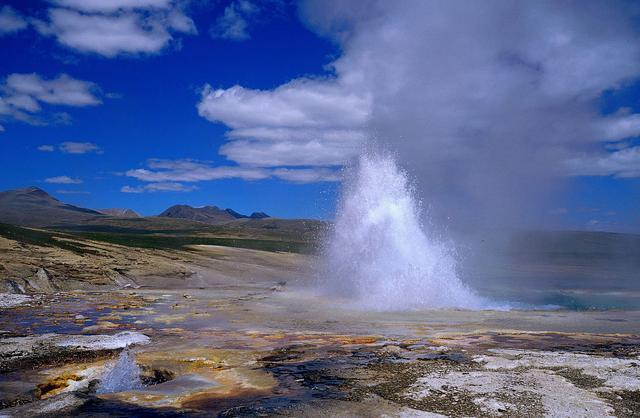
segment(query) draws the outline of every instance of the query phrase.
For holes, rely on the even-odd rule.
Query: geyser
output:
[[[110,370],[108,370],[101,380],[97,392],[100,393],[111,393],[139,389],[143,386],[140,377],[140,369],[135,361],[135,357],[126,349],[120,353],[119,357]]]
[[[481,308],[484,302],[462,283],[457,274],[455,260],[451,247],[438,240],[420,222],[418,205],[414,197],[405,172],[399,169],[391,155],[366,154],[360,157],[358,163],[346,177],[338,208],[334,231],[325,246],[325,287],[332,293],[352,300],[361,307],[377,310],[401,310],[423,308]]]

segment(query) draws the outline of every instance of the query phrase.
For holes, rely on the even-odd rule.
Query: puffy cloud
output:
[[[273,90],[254,90],[236,86],[226,89],[213,89],[209,86],[205,86],[198,109],[200,115],[213,122],[221,122],[234,129],[294,128],[356,129],[362,128],[369,114],[369,95],[356,93],[330,79],[326,80],[296,79]]]
[[[220,148],[220,154],[243,166],[272,168],[277,167],[308,166],[317,167],[342,165],[357,153],[365,138],[364,129],[371,110],[371,93],[358,87],[359,80],[353,77],[331,77],[321,78],[306,77],[295,79],[272,90],[259,90],[236,86],[220,89],[214,89],[207,85],[203,89],[200,101],[197,106],[199,114],[211,122],[224,124],[231,129],[226,133],[229,141]]]
[[[17,32],[27,28],[28,24],[25,18],[22,16],[10,6],[5,6],[0,9],[0,36],[1,36]]]
[[[44,180],[46,183],[59,184],[81,184],[82,182],[83,181],[77,178],[72,178],[68,176],[57,176],[55,177],[51,177]]]
[[[570,174],[576,176],[612,176],[624,178],[640,177],[640,146],[635,146],[601,155],[587,155],[570,159],[567,164]]]
[[[37,147],[37,150],[43,152],[53,152],[55,149],[56,148],[52,145],[41,145]]]
[[[160,0],[118,0],[114,1],[96,0],[89,1],[71,0],[55,0],[59,7],[49,9],[47,21],[34,21],[35,28],[43,35],[55,37],[61,44],[81,52],[94,53],[108,57],[113,57],[123,54],[147,54],[158,53],[172,41],[175,33],[195,34],[197,31],[192,19],[186,16],[177,2]]]
[[[35,73],[23,74],[16,73],[8,75],[0,88],[0,117],[15,119],[33,124],[46,124],[47,120],[36,116],[42,109],[43,104],[62,106],[80,107],[93,106],[101,104],[99,87],[94,83],[87,81],[75,79],[65,74],[61,74],[55,78],[48,80]],[[64,123],[69,121],[69,115],[61,112],[50,116],[50,121]]]
[[[367,92],[359,93],[349,86],[332,79],[303,79],[296,79],[271,91],[247,89],[239,86],[214,90],[207,86],[203,91],[198,110],[200,115],[213,122],[223,123],[232,129],[226,134],[231,141],[220,148],[220,153],[229,159],[243,165],[262,167],[293,166],[322,166],[341,165],[357,153],[365,137],[363,131],[370,109],[370,96]]]
[[[92,153],[101,154],[103,153],[102,149],[93,143],[87,142],[62,142],[57,148],[62,152],[68,154],[83,154]]]

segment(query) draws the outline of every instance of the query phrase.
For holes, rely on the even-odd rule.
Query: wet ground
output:
[[[3,310],[0,316],[0,349],[6,341],[0,364],[0,416],[213,416],[512,416],[640,416],[640,311],[624,310],[590,311],[557,310],[369,312],[350,308],[349,303],[320,295],[305,278],[283,280],[252,278],[228,280],[201,272],[196,286],[179,289],[142,288],[103,292],[72,292],[33,296],[25,302]],[[95,389],[124,346],[92,345],[76,335],[146,336],[128,347],[141,371],[144,387],[108,394],[96,394]],[[36,335],[43,337],[18,353],[12,347]]]

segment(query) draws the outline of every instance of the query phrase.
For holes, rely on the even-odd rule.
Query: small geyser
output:
[[[125,348],[120,354],[118,359],[102,378],[98,387],[97,393],[112,393],[143,388],[143,386],[140,376],[141,370],[135,361],[135,357]]]
[[[462,283],[457,274],[455,259],[450,247],[434,238],[419,220],[419,208],[409,184],[406,173],[399,169],[391,156],[370,154],[361,157],[346,180],[338,208],[334,232],[325,246],[325,286],[331,293],[354,300],[357,305],[373,310],[401,310],[421,308],[437,308],[454,307],[475,309],[484,306],[483,301]]]

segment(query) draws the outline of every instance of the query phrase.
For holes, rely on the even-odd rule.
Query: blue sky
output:
[[[200,89],[207,83],[219,87],[239,84],[259,89],[268,89],[305,74],[322,74],[324,66],[336,52],[336,45],[315,35],[303,27],[290,6],[252,27],[251,39],[243,42],[226,39],[213,39],[206,31],[228,5],[220,4],[198,6],[194,22],[205,33],[182,38],[180,48],[168,46],[162,53],[108,58],[98,54],[79,53],[31,30],[26,30],[0,38],[0,61],[2,76],[14,73],[37,73],[47,80],[64,73],[76,79],[91,81],[100,86],[102,105],[86,107],[44,106],[48,112],[63,111],[71,115],[70,123],[49,123],[43,127],[11,120],[2,123],[6,130],[0,134],[0,162],[4,173],[0,180],[0,188],[5,189],[35,185],[43,188],[62,200],[87,207],[130,207],[146,215],[157,214],[172,204],[181,203],[196,205],[214,204],[248,213],[257,210],[284,217],[328,217],[332,210],[336,187],[334,182],[294,183],[276,179],[257,180],[227,179],[199,183],[196,190],[188,192],[121,193],[122,186],[138,184],[136,180],[117,174],[143,166],[148,158],[209,160],[216,164],[228,163],[216,151],[224,141],[225,125],[210,123],[198,115],[196,107]],[[57,145],[63,142],[95,143],[102,153],[71,154],[60,152],[38,152],[37,147],[44,144]],[[43,2],[19,2],[11,5],[24,15],[43,12],[47,5]],[[43,181],[59,175],[83,180],[81,184],[51,184]],[[61,194],[58,190],[79,194]]]
[[[435,177],[451,182],[451,187],[426,187],[435,194],[422,198],[471,206],[479,188],[501,190],[514,200],[521,185],[554,172],[554,186],[545,188],[546,201],[536,206],[536,223],[561,228],[640,231],[640,54],[631,44],[638,40],[637,11],[629,12],[629,2],[615,3],[602,19],[598,9],[581,13],[548,3],[539,6],[537,23],[514,28],[522,42],[502,45],[490,34],[495,20],[515,12],[485,9],[482,17],[495,15],[488,26],[463,24],[475,11],[441,8],[434,11],[419,2],[393,5],[382,2],[288,2],[140,0],[3,1],[0,11],[0,120],[0,190],[37,185],[64,201],[91,208],[127,207],[146,215],[157,214],[172,204],[217,205],[248,213],[259,210],[281,217],[332,218],[338,192],[341,166],[354,157],[370,138],[378,135],[419,183],[429,184]],[[502,182],[502,169],[493,173],[486,167],[520,159],[525,167],[513,183]],[[430,26],[427,17],[439,15],[460,23],[460,28]],[[582,62],[586,54],[580,48],[604,52],[598,62]],[[577,41],[559,45],[552,36],[557,28]],[[475,83],[491,87],[486,96],[469,95],[482,89],[457,87]],[[517,152],[539,139],[540,156]],[[521,115],[529,115],[532,128],[527,131],[514,122]],[[584,31],[591,18],[609,31]],[[440,196],[440,189],[456,190],[460,197]],[[513,106],[513,98],[529,97],[529,103]],[[493,148],[474,148],[486,138]],[[502,203],[505,196],[489,196],[485,199]]]

